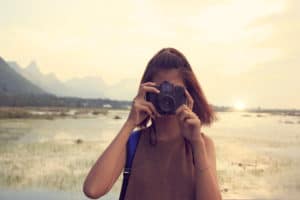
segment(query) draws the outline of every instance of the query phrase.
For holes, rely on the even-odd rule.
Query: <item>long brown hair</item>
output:
[[[186,58],[181,52],[174,48],[168,47],[170,48],[164,48],[157,52],[150,60],[147,65],[141,80],[140,84],[151,81],[158,71],[162,70],[175,69],[179,70],[186,88],[192,97],[194,101],[193,108],[193,112],[198,116],[201,121],[202,125],[210,126],[217,118],[213,110],[212,106],[208,103],[200,85],[191,67],[191,66]],[[156,141],[156,130],[154,121],[148,115],[139,125],[138,123],[138,128],[142,129],[146,127],[150,119],[152,121],[150,128],[154,130],[155,136]],[[153,137],[151,134],[151,138]]]

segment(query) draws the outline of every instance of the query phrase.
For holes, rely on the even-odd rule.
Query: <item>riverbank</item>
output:
[[[90,117],[94,117],[98,115],[107,115],[107,114],[111,108],[83,108],[61,107],[0,107],[0,119],[46,119],[51,120],[55,118],[67,118],[65,117],[75,118]]]

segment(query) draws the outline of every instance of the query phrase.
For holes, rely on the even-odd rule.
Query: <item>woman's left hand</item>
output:
[[[176,114],[179,124],[181,131],[184,137],[192,143],[201,141],[199,142],[203,143],[204,140],[203,140],[201,132],[201,125],[202,127],[201,121],[197,115],[192,111],[194,102],[191,96],[185,87],[185,93],[187,97],[187,104],[183,104],[177,108],[176,113]]]

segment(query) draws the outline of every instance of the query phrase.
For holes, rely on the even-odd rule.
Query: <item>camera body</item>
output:
[[[146,92],[146,101],[152,102],[152,103],[158,112],[162,115],[175,114],[176,109],[181,105],[186,103],[187,99],[184,89],[182,86],[178,86],[171,83],[165,80],[160,85],[156,86],[153,87],[156,87],[159,91],[160,89],[160,93],[148,92]]]

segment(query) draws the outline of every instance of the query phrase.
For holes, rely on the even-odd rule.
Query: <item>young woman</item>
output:
[[[131,110],[126,121],[117,135],[93,166],[85,180],[83,188],[85,195],[91,198],[98,198],[109,192],[124,168],[126,160],[126,146],[128,139],[135,128],[138,127],[141,132],[140,138],[132,165],[132,169],[124,200],[222,200],[217,177],[215,149],[213,140],[201,130],[202,125],[211,125],[213,121],[217,119],[215,114],[207,101],[203,92],[189,63],[184,55],[174,48],[163,48],[149,61],[142,78],[138,92],[136,96],[133,100]],[[145,96],[147,92],[159,93],[160,91],[155,87],[164,81],[168,81],[173,84],[184,87],[185,93],[187,99],[186,103],[178,107],[175,114],[165,115],[160,114],[152,103],[146,100]],[[146,126],[151,122],[151,126]]]

